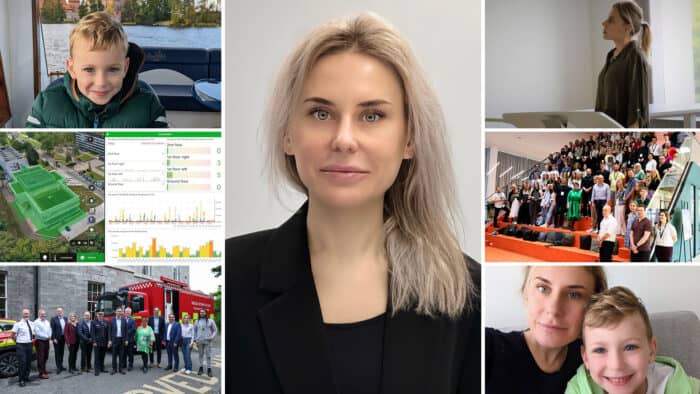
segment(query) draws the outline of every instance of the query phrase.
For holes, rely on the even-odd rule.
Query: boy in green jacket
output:
[[[581,352],[584,363],[567,385],[566,394],[602,394],[606,393],[627,394],[662,394],[666,393],[681,394],[697,394],[700,390],[700,381],[687,375],[680,364],[670,357],[656,356],[657,345],[645,307],[632,291],[620,286],[611,288],[592,297],[585,312],[582,334],[583,340]]]
[[[67,71],[64,76],[63,84],[49,87],[37,96],[32,107],[31,113],[27,118],[25,127],[45,128],[159,128],[168,126],[165,111],[155,94],[149,89],[148,85],[138,80],[138,74],[145,57],[142,50],[136,45],[128,42],[126,32],[107,12],[96,12],[87,15],[78,22],[70,33],[70,55],[66,62]]]

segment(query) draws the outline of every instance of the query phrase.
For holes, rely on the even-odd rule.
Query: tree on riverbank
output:
[[[66,15],[65,11],[62,4],[60,0],[46,0],[43,5],[41,12],[41,17],[42,23],[61,23],[65,21]]]

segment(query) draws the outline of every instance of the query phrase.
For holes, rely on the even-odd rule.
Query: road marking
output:
[[[205,375],[199,376],[195,374],[188,375],[177,372],[162,377],[154,381],[153,385],[149,384],[145,384],[140,388],[125,392],[124,394],[153,394],[157,393],[168,394],[180,394],[195,393],[202,394],[212,392],[221,392],[219,379],[215,377],[210,378]],[[214,356],[212,359],[212,367],[221,369],[221,356]]]

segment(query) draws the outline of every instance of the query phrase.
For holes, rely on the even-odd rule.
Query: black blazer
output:
[[[61,340],[64,338],[63,334],[64,334],[60,324],[60,319],[64,320],[64,327],[68,323],[68,319],[64,316],[60,318],[57,316],[53,316],[50,321],[50,326],[52,331],[51,340]]]
[[[159,316],[158,319],[158,335],[164,338],[165,334],[165,323],[166,319],[162,316]],[[154,316],[150,316],[148,319],[148,325],[154,330],[154,334],[155,332],[154,322],[155,322]]]
[[[306,205],[279,228],[228,239],[226,249],[227,361],[226,366],[227,382],[235,393],[282,393],[287,394],[336,393],[325,337],[320,307],[311,272],[306,229]],[[480,343],[480,297],[474,299],[475,310],[456,320],[426,317],[411,311],[399,312],[385,320],[381,392],[406,394],[479,393],[481,380]],[[476,286],[480,286],[480,266],[471,259],[466,259]]]

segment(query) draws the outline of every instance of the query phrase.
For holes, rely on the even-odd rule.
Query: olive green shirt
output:
[[[595,110],[605,113],[623,126],[626,127],[638,121],[641,129],[649,126],[649,105],[651,93],[650,66],[644,53],[636,41],[632,41],[614,58],[614,49],[607,54],[606,61],[598,79],[598,83]]]

